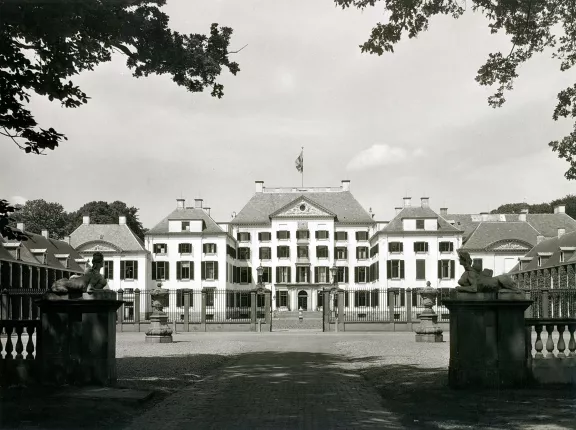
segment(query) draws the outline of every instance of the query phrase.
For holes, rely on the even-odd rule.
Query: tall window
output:
[[[218,262],[214,261],[209,261],[205,262],[201,262],[201,279],[204,280],[218,280]]]
[[[362,246],[356,248],[356,258],[360,260],[367,259],[368,257],[368,247]]]
[[[277,271],[276,276],[276,282],[279,283],[290,283],[291,281],[291,267],[281,266],[276,268]]]
[[[355,306],[360,307],[369,307],[367,306],[376,307],[379,305],[379,291],[376,289],[371,291],[365,290],[356,291],[354,294],[355,296]]]
[[[181,261],[177,262],[177,279],[180,280],[193,280],[194,278],[194,262],[190,261]]]
[[[377,244],[371,248],[370,251],[370,257],[372,257],[376,256],[379,252],[379,245]]]
[[[138,261],[121,261],[121,279],[130,280],[137,280],[138,278]]]
[[[238,259],[241,260],[249,260],[250,258],[250,248],[246,247],[242,247],[238,248]]]
[[[298,230],[296,233],[297,240],[298,239],[309,239],[309,231],[307,230]]]
[[[167,244],[163,243],[157,243],[153,245],[153,253],[156,254],[166,254],[167,252]]]
[[[483,260],[482,258],[472,259],[472,266],[476,269],[480,271],[484,270],[483,269]]]
[[[420,220],[416,220],[416,229],[419,230],[424,230],[425,226],[425,223],[423,219],[418,219]]]
[[[379,262],[377,261],[370,265],[369,272],[369,280],[370,282],[374,282],[379,280]]]
[[[282,240],[286,240],[290,239],[290,231],[286,230],[279,230],[281,231],[277,231],[277,239]]]
[[[369,270],[368,267],[362,267],[364,266],[360,267],[356,267],[355,270],[355,282],[358,283],[364,283],[368,282],[368,274]]]
[[[357,231],[356,234],[356,240],[359,241],[367,241],[368,239],[368,232],[366,231]]]
[[[237,234],[237,240],[240,241],[250,241],[251,236],[249,232],[240,232],[238,233]]]
[[[269,247],[260,247],[259,250],[259,259],[264,260],[270,260],[271,258],[271,248]]]
[[[428,252],[428,243],[426,242],[415,242],[414,245],[414,252],[417,253],[424,253]]]
[[[261,281],[263,283],[271,283],[272,281],[272,268],[270,267],[263,267],[263,269]]]
[[[176,307],[183,307],[184,305],[184,291],[181,289],[177,289],[179,290],[176,290],[177,295],[176,298]],[[189,294],[189,301],[190,299],[189,306],[193,308],[193,299],[194,295],[192,291]]]
[[[342,283],[348,283],[349,281],[349,271],[348,267],[338,267],[337,270],[337,282]]]
[[[389,252],[392,253],[399,253],[403,252],[403,243],[401,242],[391,242],[388,244]]]
[[[455,275],[455,261],[453,260],[439,260],[438,263],[438,278],[441,279],[454,279]]]
[[[404,279],[404,260],[387,260],[387,279]]]
[[[206,254],[216,254],[217,252],[217,245],[213,243],[207,243],[203,244],[203,252]]]
[[[325,240],[329,239],[329,232],[326,230],[319,230],[315,232],[315,237],[316,239]]]
[[[309,278],[309,267],[301,266],[297,266],[296,271],[297,269],[296,276],[296,282],[304,283],[308,283],[310,281]]]
[[[105,260],[104,263],[104,278],[107,279],[113,280],[114,278],[114,262],[111,260]]]
[[[338,241],[346,241],[348,237],[346,236],[348,235],[347,232],[343,231],[338,231],[340,232],[335,232],[335,240]]]
[[[259,241],[265,242],[267,241],[271,241],[271,233],[269,232],[260,232],[259,234],[258,232]]]
[[[301,245],[297,246],[297,257],[300,258],[309,258],[309,251],[308,246],[304,245]]]
[[[347,248],[345,247],[336,247],[335,250],[335,258],[338,260],[346,260],[347,258]]]
[[[278,246],[277,249],[277,254],[278,258],[290,258],[290,248],[287,246]]]
[[[318,283],[330,283],[329,267],[315,267],[315,282]]]
[[[251,268],[249,267],[238,267],[239,275],[239,283],[242,284],[248,284],[252,282],[252,277]]]
[[[181,243],[178,245],[179,249],[179,253],[184,254],[191,254],[192,252],[192,244],[190,243]]]
[[[279,307],[288,307],[288,292],[286,291],[278,291],[276,295],[276,306]]]
[[[212,307],[214,306],[215,298],[215,288],[210,288],[206,290],[206,306]]]
[[[325,259],[329,258],[328,253],[328,247],[326,246],[317,246],[316,249],[316,254],[317,258],[321,259]]]
[[[454,246],[452,242],[440,242],[439,245],[439,251],[442,252],[453,252],[454,248]]]
[[[152,262],[152,279],[155,280],[168,280],[169,278],[169,262]]]
[[[419,280],[425,280],[426,278],[426,271],[425,266],[426,260],[422,259],[418,259],[417,261],[416,259],[416,279]]]

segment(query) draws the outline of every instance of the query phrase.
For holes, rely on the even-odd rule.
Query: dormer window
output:
[[[251,237],[250,232],[240,232],[238,233],[237,234],[237,240],[240,241],[250,241]]]
[[[357,231],[355,235],[356,235],[356,240],[359,241],[367,241],[368,239],[368,232],[366,231]]]
[[[182,231],[190,231],[190,221],[182,221]]]
[[[290,231],[286,230],[279,230],[281,231],[277,231],[277,239],[282,240],[286,240],[290,239]]]
[[[69,268],[69,254],[57,254],[53,255],[55,256],[63,267],[68,268]]]
[[[167,252],[167,244],[162,243],[158,243],[153,245],[153,253],[156,254],[166,254]]]
[[[541,267],[542,265],[543,260],[542,257],[538,257],[538,259],[537,263],[538,267]]]
[[[439,242],[439,250],[441,253],[446,252],[453,252],[454,248],[454,246],[453,242]]]
[[[403,243],[401,242],[391,242],[388,244],[389,252],[392,253],[399,253],[403,252]]]
[[[562,251],[560,253],[560,258],[559,262],[561,263],[565,262],[565,253],[566,252]]]
[[[424,230],[425,226],[424,220],[423,219],[420,219],[416,220],[416,229],[419,230]]]

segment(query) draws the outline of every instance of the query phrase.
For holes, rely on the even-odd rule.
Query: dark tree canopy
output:
[[[523,209],[528,209],[530,213],[536,214],[553,213],[554,211],[554,207],[560,204],[566,204],[566,214],[576,219],[576,195],[568,195],[562,198],[553,200],[549,203],[530,204],[526,203],[512,203],[501,205],[496,209],[491,211],[492,214],[509,214],[514,213],[518,214]]]
[[[12,240],[26,240],[26,237],[20,232],[16,230],[12,230],[8,225],[14,221],[13,216],[19,209],[14,206],[10,205],[8,201],[0,198],[0,236]]]
[[[334,0],[336,4],[343,8],[354,7],[360,9],[375,6],[380,7],[388,18],[387,22],[375,24],[368,40],[361,46],[362,52],[381,55],[385,52],[394,52],[394,47],[405,34],[412,39],[428,29],[430,18],[436,15],[449,15],[458,19],[468,7],[473,11],[483,14],[489,21],[488,27],[492,33],[504,32],[511,37],[511,50],[505,53],[499,52],[490,54],[485,64],[479,68],[476,80],[480,85],[497,87],[495,93],[487,99],[491,107],[500,107],[505,101],[505,92],[513,89],[514,80],[518,77],[518,68],[535,54],[550,51],[553,58],[558,59],[560,63],[560,71],[570,70],[576,64],[576,2],[572,0],[389,0]],[[553,151],[571,164],[564,177],[572,180],[576,179],[576,120],[573,131],[567,136],[548,143]],[[552,115],[553,119],[566,118],[576,119],[576,84],[561,91],[558,95],[558,103]]]
[[[85,204],[76,211],[69,214],[70,221],[68,225],[68,235],[83,223],[83,215],[90,215],[90,224],[118,224],[120,216],[126,216],[126,223],[139,238],[144,239],[145,230],[138,218],[138,208],[128,206],[123,202],[117,201],[110,203],[102,201],[93,201]]]
[[[63,239],[68,233],[69,217],[61,204],[53,202],[47,202],[41,198],[36,200],[29,200],[23,205],[19,209],[12,217],[12,226],[19,222],[23,222],[26,231],[39,234],[44,230],[48,230],[50,237],[56,239]]]
[[[211,95],[220,98],[223,94],[223,87],[216,79],[226,67],[233,75],[239,71],[238,64],[230,61],[228,50],[232,29],[212,24],[209,35],[197,34],[183,34],[170,30],[168,16],[159,9],[167,0],[54,0],[48,1],[26,0],[0,0],[0,133],[8,137],[27,152],[41,153],[47,149],[54,149],[65,136],[47,125],[39,126],[33,114],[26,106],[33,93],[58,101],[65,107],[75,108],[87,103],[89,98],[70,78],[83,71],[92,70],[100,63],[110,61],[115,51],[127,57],[127,67],[132,70],[134,77],[168,74],[176,84],[191,92],[199,92],[211,87]]]

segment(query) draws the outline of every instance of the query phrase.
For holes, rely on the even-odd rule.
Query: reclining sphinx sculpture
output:
[[[465,271],[458,282],[459,286],[454,289],[461,292],[479,293],[504,291],[507,292],[522,292],[516,286],[514,281],[508,274],[500,275],[493,277],[491,270],[487,269],[481,270],[480,267],[472,265],[472,260],[468,252],[464,251],[458,251],[460,265],[464,267]]]
[[[47,293],[47,297],[64,296],[70,293],[76,293],[81,294],[86,292],[90,293],[94,290],[108,290],[109,288],[106,279],[100,274],[100,270],[103,266],[104,263],[103,254],[99,252],[94,252],[92,260],[92,265],[88,264],[85,273],[82,275],[73,275],[69,278],[64,278],[56,280],[52,285]]]

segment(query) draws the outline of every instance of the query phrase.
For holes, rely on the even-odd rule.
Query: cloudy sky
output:
[[[372,208],[378,220],[389,219],[406,194],[417,200],[426,194],[434,210],[444,206],[457,213],[486,211],[508,202],[538,203],[576,192],[576,183],[563,178],[568,165],[548,149],[547,142],[568,134],[573,124],[551,120],[557,92],[575,81],[575,72],[560,73],[557,62],[540,55],[525,66],[504,108],[493,110],[485,101],[492,91],[477,84],[473,79],[489,52],[510,49],[506,36],[491,35],[482,16],[470,13],[458,20],[442,17],[432,20],[430,30],[416,39],[403,41],[392,55],[374,56],[361,53],[359,48],[383,13],[377,7],[363,12],[336,8],[332,0],[169,0],[165,10],[171,17],[171,28],[183,32],[207,32],[212,21],[234,28],[232,50],[249,45],[234,57],[242,69],[238,76],[222,75],[226,95],[220,101],[205,94],[191,95],[165,77],[132,78],[121,56],[75,79],[91,98],[87,105],[70,111],[36,97],[31,106],[40,124],[67,134],[69,140],[46,156],[28,156],[5,140],[0,141],[0,159],[5,160],[0,171],[0,195],[15,200],[40,198],[59,202],[70,211],[91,200],[123,201],[140,209],[140,218],[148,229],[172,210],[181,195],[189,201],[201,196],[218,221],[226,221],[245,204],[254,192],[254,180],[263,180],[266,186],[299,186],[301,179],[294,162],[304,146],[304,186],[336,186],[343,179],[351,179],[351,191],[365,208]]]

